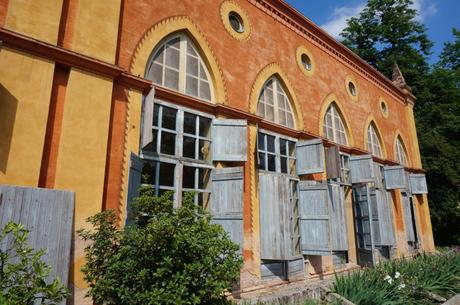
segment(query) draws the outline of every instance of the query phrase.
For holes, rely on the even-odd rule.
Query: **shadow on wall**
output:
[[[10,151],[10,147],[12,139],[14,123],[15,121],[17,108],[18,104],[18,100],[0,83],[0,172],[5,175]]]

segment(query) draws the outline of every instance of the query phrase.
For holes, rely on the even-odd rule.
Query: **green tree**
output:
[[[62,284],[59,279],[49,280],[51,268],[44,263],[41,258],[46,253],[45,249],[34,251],[27,243],[29,232],[23,225],[10,222],[4,226],[0,232],[0,267],[0,305],[22,305],[45,304],[56,304],[67,297],[69,292],[65,285]]]
[[[142,191],[140,196],[133,205],[132,224],[123,230],[116,229],[113,211],[106,211],[89,218],[94,230],[82,230],[78,233],[91,244],[85,249],[86,264],[82,270],[90,287],[89,294],[96,304],[106,304],[110,305],[121,304],[226,304],[225,291],[229,290],[238,278],[242,262],[237,253],[239,247],[232,242],[222,227],[211,223],[211,216],[193,202],[192,196],[187,193],[180,208],[173,208],[172,194],[168,193],[160,197],[154,196],[151,188]]]

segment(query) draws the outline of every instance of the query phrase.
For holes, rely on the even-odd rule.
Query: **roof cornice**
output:
[[[324,51],[343,63],[364,77],[371,81],[391,95],[397,100],[405,104],[406,94],[390,80],[376,69],[370,65],[349,49],[346,46],[339,42],[310,20],[283,0],[247,0],[251,3],[263,11],[267,13],[289,28],[319,47]]]

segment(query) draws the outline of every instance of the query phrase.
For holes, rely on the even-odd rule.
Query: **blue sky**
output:
[[[432,49],[433,54],[431,55],[430,62],[436,62],[443,47],[444,41],[453,41],[452,27],[460,28],[460,0],[413,0],[414,6],[419,12],[419,20],[427,26],[429,38],[435,43]],[[311,20],[324,29],[330,34],[337,38],[342,29],[345,27],[345,19],[358,15],[367,2],[366,0],[289,0],[285,0]]]

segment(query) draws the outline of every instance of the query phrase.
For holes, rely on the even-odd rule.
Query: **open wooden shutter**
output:
[[[416,241],[415,236],[415,232],[413,222],[410,199],[408,194],[404,192],[401,193],[402,197],[402,201],[404,214],[404,220],[406,229],[406,233],[407,241],[410,242],[414,242]]]
[[[219,224],[227,231],[232,241],[240,246],[240,252],[242,252],[243,240],[243,167],[230,168],[214,169],[211,176],[212,183],[210,211],[214,223]]]
[[[409,177],[410,182],[410,186],[412,194],[427,194],[428,192],[425,174],[410,174]]]
[[[126,199],[127,215],[126,224],[130,224],[132,220],[131,217],[131,204],[134,198],[139,197],[139,190],[141,186],[141,178],[142,174],[143,162],[135,153],[131,153],[130,160],[129,177],[128,184],[127,201]]]
[[[212,155],[213,161],[233,161],[238,162],[247,160],[247,120],[220,119],[213,119],[212,140]]]
[[[403,166],[398,165],[396,166],[385,166],[384,169],[385,181],[385,185],[386,189],[390,190],[393,189],[404,189],[408,188],[408,182],[407,184],[406,174]]]
[[[359,156],[350,156],[350,168],[351,182],[354,184],[359,183],[374,182],[375,177],[374,170],[373,160],[371,155],[363,155]]]
[[[340,178],[341,176],[340,155],[338,146],[333,145],[335,146],[327,147],[325,149],[326,161],[326,165],[327,179],[331,179]]]
[[[299,206],[300,222],[301,246],[302,254],[313,255],[331,255],[330,214],[328,204],[328,188],[326,183],[313,185],[308,181],[300,181],[299,186]]]
[[[324,172],[324,151],[323,144],[321,139],[314,139],[312,140],[304,140],[296,142],[296,158],[297,174],[300,175],[318,173]]]
[[[343,188],[340,184],[329,182],[328,185],[328,199],[331,223],[332,251],[348,251],[348,239],[347,230],[345,209],[344,205],[345,197],[344,193]]]
[[[289,207],[289,180],[287,176],[268,173],[260,173],[259,178],[260,218],[261,246],[261,259],[283,260],[292,257],[291,225]]]
[[[375,192],[376,203],[377,207],[377,211],[379,218],[380,240],[375,242],[376,245],[388,246],[395,245],[394,229],[393,228],[392,205],[391,198],[387,198],[387,192],[382,189],[376,189]]]
[[[384,174],[382,169],[383,167],[384,166],[376,162],[373,162],[374,169],[374,173],[375,179],[374,186],[377,188],[384,188],[384,182],[383,184]]]
[[[152,125],[153,127],[154,104],[154,100],[155,90],[152,86],[152,88],[148,94],[144,99],[143,110],[142,135],[141,140],[141,148],[144,149],[150,144],[152,143],[153,139],[153,132]],[[154,142],[153,145],[157,145]]]

